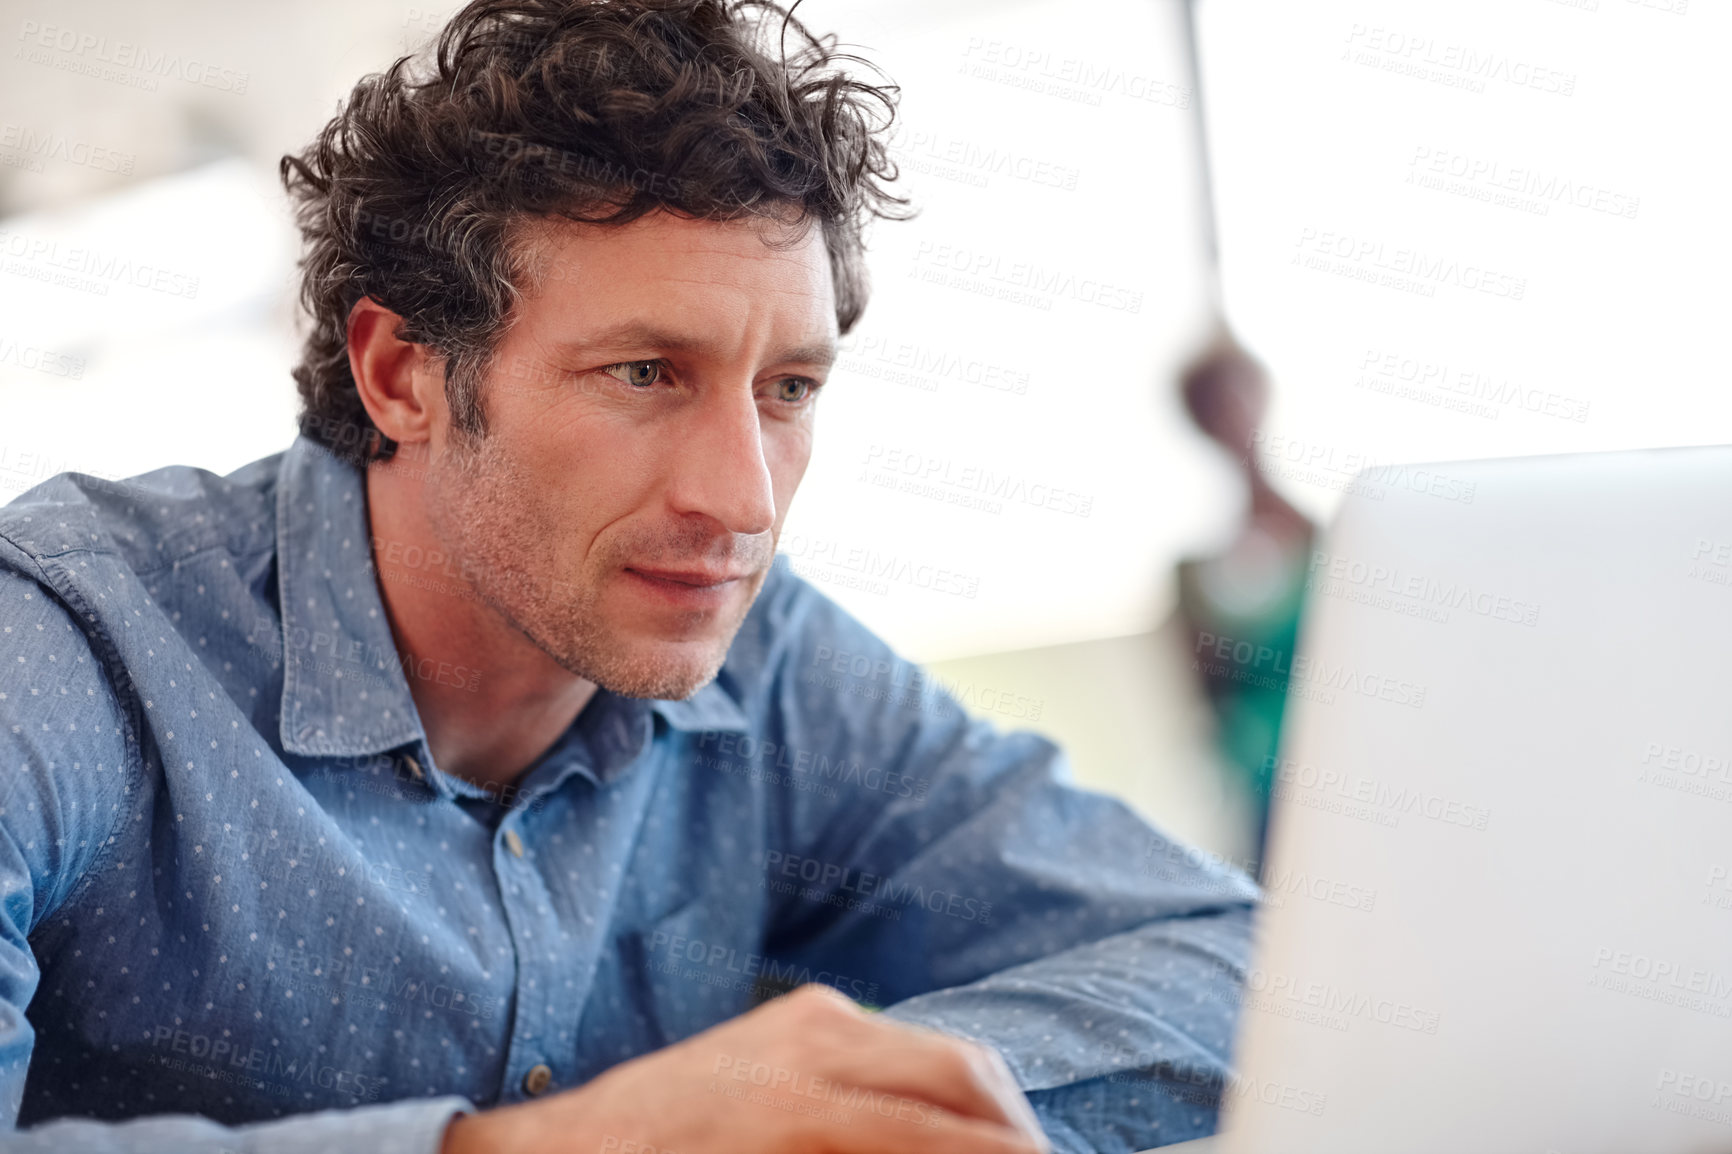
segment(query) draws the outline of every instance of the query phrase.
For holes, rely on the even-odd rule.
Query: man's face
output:
[[[811,455],[815,393],[826,378],[837,334],[831,278],[821,228],[814,224],[798,245],[771,247],[788,234],[765,221],[693,221],[658,211],[624,226],[540,224],[541,276],[497,350],[481,392],[488,433],[475,440],[452,428],[443,408],[435,418],[428,473],[428,514],[443,547],[472,564],[477,596],[570,672],[630,697],[685,698],[712,679],[768,571],[785,515]]]

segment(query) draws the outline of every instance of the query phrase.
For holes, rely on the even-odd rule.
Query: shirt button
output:
[[[521,839],[515,830],[507,829],[504,836],[509,848],[514,855],[520,858],[524,856],[524,847]]]
[[[528,1071],[523,1080],[523,1088],[525,1093],[532,1097],[541,1095],[548,1089],[552,1081],[552,1071],[546,1064],[537,1064]]]

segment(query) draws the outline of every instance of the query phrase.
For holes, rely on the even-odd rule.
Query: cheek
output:
[[[570,573],[584,568],[612,525],[625,519],[641,499],[643,463],[635,460],[625,439],[582,435],[593,430],[579,425],[550,424],[520,445],[522,467],[513,478],[513,488],[502,497],[512,507],[506,514],[522,521],[530,538],[522,543],[555,572]]]
[[[524,431],[527,467],[542,503],[582,512],[583,519],[600,518],[636,503],[662,464],[657,455],[666,451],[669,438],[605,415],[568,409]]]
[[[779,513],[784,513],[808,466],[813,448],[812,423],[808,420],[796,425],[766,430],[764,446],[766,465],[770,472]]]

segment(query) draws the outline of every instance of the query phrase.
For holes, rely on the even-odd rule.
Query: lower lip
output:
[[[655,576],[627,568],[624,573],[637,586],[665,603],[684,609],[714,609],[722,607],[733,594],[739,579],[729,580],[713,585],[694,585]]]

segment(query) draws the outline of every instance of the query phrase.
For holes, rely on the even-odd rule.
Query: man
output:
[[[302,295],[314,322],[301,367],[302,435],[287,451],[224,476],[171,467],[115,485],[63,474],[0,509],[0,895],[0,1085],[22,1146],[135,1151],[701,1151],[1127,1151],[1209,1132],[1224,1079],[1255,887],[1159,836],[1117,802],[1067,787],[1052,744],[979,723],[773,556],[778,533],[812,450],[816,402],[836,346],[863,310],[862,223],[901,211],[886,187],[889,93],[837,73],[833,49],[774,7],[756,21],[713,0],[477,0],[446,27],[432,72],[368,76],[312,147],[283,165],[307,244]]]

